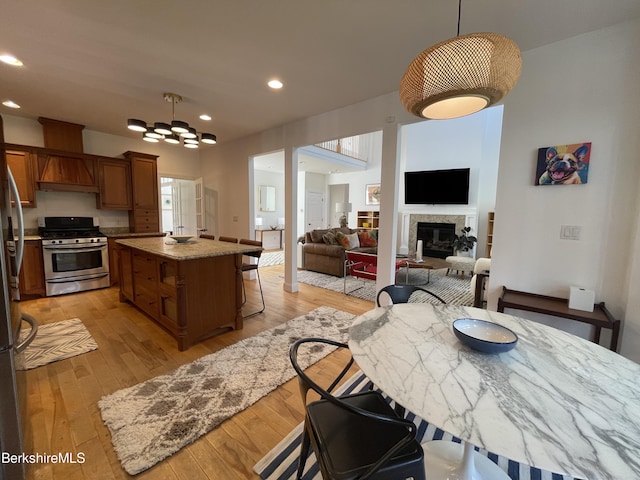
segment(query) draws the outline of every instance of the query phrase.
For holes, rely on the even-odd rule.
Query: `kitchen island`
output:
[[[261,247],[195,238],[185,243],[164,243],[173,241],[163,237],[116,239],[119,256],[120,300],[130,302],[167,330],[177,341],[179,350],[183,351],[199,341],[231,329],[243,328],[241,270],[243,253],[259,251]]]

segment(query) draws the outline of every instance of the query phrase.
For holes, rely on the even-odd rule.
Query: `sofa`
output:
[[[302,249],[302,264],[304,269],[340,277],[344,276],[345,253],[347,249],[359,252],[377,254],[377,230],[362,230],[346,228],[333,228],[329,229],[318,229],[305,233],[304,242]]]

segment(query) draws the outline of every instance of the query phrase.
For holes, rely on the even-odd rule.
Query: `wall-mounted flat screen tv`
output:
[[[437,170],[423,171],[405,172],[405,204],[468,204],[469,196],[469,182],[470,168],[462,168],[460,169]]]

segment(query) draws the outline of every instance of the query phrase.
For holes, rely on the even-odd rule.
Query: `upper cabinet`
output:
[[[34,172],[36,155],[27,150],[20,150],[6,149],[6,160],[16,183],[22,207],[29,208],[34,208],[37,206],[36,202]]]
[[[127,159],[105,158],[97,159],[97,171],[99,190],[97,197],[97,208],[101,209],[120,210],[131,210],[133,207],[131,177],[131,162]]]
[[[158,232],[160,228],[158,190],[157,163],[157,156],[128,151],[123,155],[131,162],[133,209],[129,214],[129,228],[132,233],[149,232]]]

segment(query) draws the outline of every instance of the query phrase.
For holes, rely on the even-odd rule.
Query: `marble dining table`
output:
[[[429,462],[445,452],[424,443],[427,478],[502,478],[496,474],[479,471],[467,477],[473,445],[526,465],[583,479],[640,479],[640,365],[596,344],[557,329],[511,315],[469,307],[410,303],[376,308],[356,318],[350,330],[349,347],[358,366],[372,381],[395,401],[415,414],[463,441],[464,451],[448,458],[458,459],[460,475],[444,476],[440,471],[429,477]],[[460,317],[486,320],[507,327],[519,336],[515,349],[503,353],[489,354],[475,351],[462,344],[453,332],[452,322]]]

